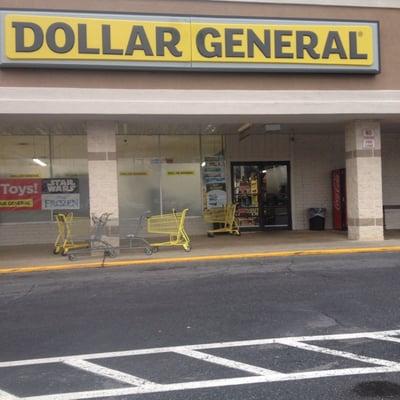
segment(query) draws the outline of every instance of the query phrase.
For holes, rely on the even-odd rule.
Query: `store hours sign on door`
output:
[[[42,210],[67,210],[80,209],[79,179],[75,178],[55,178],[51,179],[42,179]]]

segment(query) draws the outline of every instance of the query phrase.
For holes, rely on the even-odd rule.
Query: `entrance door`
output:
[[[289,162],[256,162],[254,163],[232,163],[232,194],[233,202],[237,204],[237,215],[242,228],[265,229],[276,228],[287,229],[291,229],[290,187],[289,176]]]

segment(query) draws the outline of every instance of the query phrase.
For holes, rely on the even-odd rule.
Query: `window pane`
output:
[[[50,178],[50,164],[49,137],[46,135],[5,135],[0,137],[0,178],[11,178],[19,180],[25,179]],[[51,220],[51,213],[47,211],[36,210],[28,211],[17,210],[13,211],[2,211],[0,208],[0,222],[4,223],[9,222],[26,222],[47,221]],[[47,165],[41,166],[33,161],[34,158],[39,159]]]
[[[52,151],[52,177],[57,178],[75,178],[79,179],[80,210],[73,210],[74,216],[87,217],[89,216],[89,195],[88,172],[87,149],[87,139],[86,135],[56,135],[51,137]]]
[[[201,137],[202,151],[203,158],[209,156],[222,156],[223,154],[223,137],[219,135],[202,135]]]
[[[200,162],[200,140],[198,135],[160,135],[160,152],[161,158],[165,160],[168,163],[173,163]]]
[[[174,209],[181,211],[186,208],[189,208],[189,215],[201,215],[201,186],[200,163],[200,139],[198,135],[168,135],[166,136],[160,136],[160,153],[163,161],[161,175],[161,186],[162,192],[163,212],[167,213]]]
[[[118,171],[120,220],[125,220],[138,217],[148,211],[154,214],[159,214],[160,210],[160,164],[158,146],[158,136],[131,135],[123,136],[117,136]]]
[[[180,211],[188,207],[190,216],[197,216],[201,215],[201,186],[200,163],[177,163],[175,164],[162,164],[162,170],[161,181],[163,201],[163,212],[167,213],[174,209],[175,209]]]

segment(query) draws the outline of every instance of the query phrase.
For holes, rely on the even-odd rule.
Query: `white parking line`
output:
[[[279,376],[284,374],[271,370],[251,365],[228,359],[208,354],[193,350],[187,349],[181,349],[175,351],[175,353],[198,359],[204,361],[234,369],[240,370],[254,374],[269,377],[274,377]]]
[[[92,373],[98,375],[116,380],[125,383],[135,386],[150,385],[155,385],[155,383],[141,378],[136,377],[132,375],[119,371],[105,367],[83,360],[71,360],[63,362],[64,364]]]
[[[325,354],[344,358],[371,364],[375,364],[390,367],[400,367],[400,364],[395,362],[374,358],[372,358],[347,352],[330,349],[305,343],[301,343],[297,341],[290,340],[282,340],[278,343],[304,350]]]
[[[395,373],[400,372],[400,363],[383,359],[367,357],[349,352],[331,349],[304,342],[333,341],[366,338],[374,340],[385,340],[399,343],[400,339],[391,336],[400,334],[400,329],[390,331],[356,333],[348,334],[294,337],[204,344],[123,351],[37,359],[0,362],[0,368],[8,368],[29,365],[40,365],[52,363],[62,363],[81,370],[131,385],[130,387],[101,390],[96,389],[80,392],[58,393],[20,398],[0,389],[0,400],[69,400],[90,399],[102,397],[112,397],[150,393],[157,393],[253,384],[262,383],[313,379],[344,376]],[[162,384],[154,382],[120,371],[102,366],[88,361],[97,359],[156,354],[164,353],[172,353],[241,371],[250,373],[257,376],[220,379],[213,379],[205,381],[177,382]],[[268,345],[277,344],[309,351],[353,360],[373,365],[363,367],[326,370],[303,371],[292,373],[283,373],[205,353],[200,350]],[[197,371],[194,366],[193,375]]]
[[[379,340],[392,342],[396,343],[400,343],[400,338],[396,337],[392,337],[387,335],[383,335],[377,334],[373,336],[373,338]]]
[[[127,388],[80,392],[41,396],[26,397],[22,400],[74,400],[100,398],[118,396],[168,392],[201,389],[218,388],[222,387],[266,383],[313,379],[354,375],[378,374],[400,372],[400,367],[373,367],[369,368],[363,368],[343,369],[284,374],[280,377],[271,378],[263,376],[259,376],[242,378],[220,379],[205,381],[199,381],[180,383],[161,385],[154,387],[147,387]]]
[[[390,336],[400,334],[400,330],[392,330],[386,331],[341,334],[314,336],[306,336],[282,338],[264,339],[243,341],[223,342],[204,344],[156,348],[99,353],[85,354],[69,356],[53,357],[33,359],[13,361],[8,361],[0,362],[0,368],[5,367],[14,367],[28,365],[32,365],[63,362],[71,360],[87,360],[103,358],[113,358],[140,355],[156,354],[174,352],[181,349],[202,350],[224,348],[229,348],[247,346],[253,346],[273,344],[277,344],[282,340],[288,339],[299,342],[321,341],[354,339],[369,338],[373,339],[377,335]]]
[[[20,398],[18,397],[17,397],[9,393],[2,390],[0,390],[0,399],[3,400],[16,400]]]

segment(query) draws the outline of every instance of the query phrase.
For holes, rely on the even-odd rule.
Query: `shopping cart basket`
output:
[[[98,217],[94,215],[92,217],[93,233],[88,240],[88,246],[85,248],[90,249],[90,252],[94,251],[98,251],[103,253],[103,260],[107,257],[116,257],[117,253],[116,251],[117,249],[104,238],[105,234],[106,227],[112,213],[103,213]],[[70,249],[68,252],[68,257],[70,261],[76,260],[77,255],[85,253],[85,249]]]
[[[174,209],[172,213],[162,215],[152,216],[147,219],[147,225],[148,233],[169,235],[169,241],[155,243],[151,243],[153,251],[157,251],[158,247],[173,246],[182,246],[185,251],[189,252],[191,249],[191,244],[190,239],[185,230],[185,222],[186,216],[189,210],[187,208],[181,212],[176,212]]]
[[[154,250],[151,243],[145,237],[141,235],[144,223],[149,216],[151,211],[147,211],[147,212],[140,216],[137,223],[136,228],[133,232],[129,233],[124,237],[128,240],[128,244],[124,246],[119,246],[119,250],[143,249],[145,254],[149,255],[153,255]]]
[[[73,212],[66,214],[56,214],[55,219],[57,224],[58,234],[55,241],[53,251],[54,255],[60,254],[64,256],[72,249],[80,249],[89,247],[89,242],[74,242],[73,237],[72,228],[74,219]]]
[[[213,237],[215,233],[228,233],[234,235],[240,235],[240,230],[238,221],[236,217],[236,204],[229,204],[224,207],[205,210],[203,214],[204,220],[209,223],[214,224],[219,224],[221,227],[213,229],[207,231],[208,237]]]

